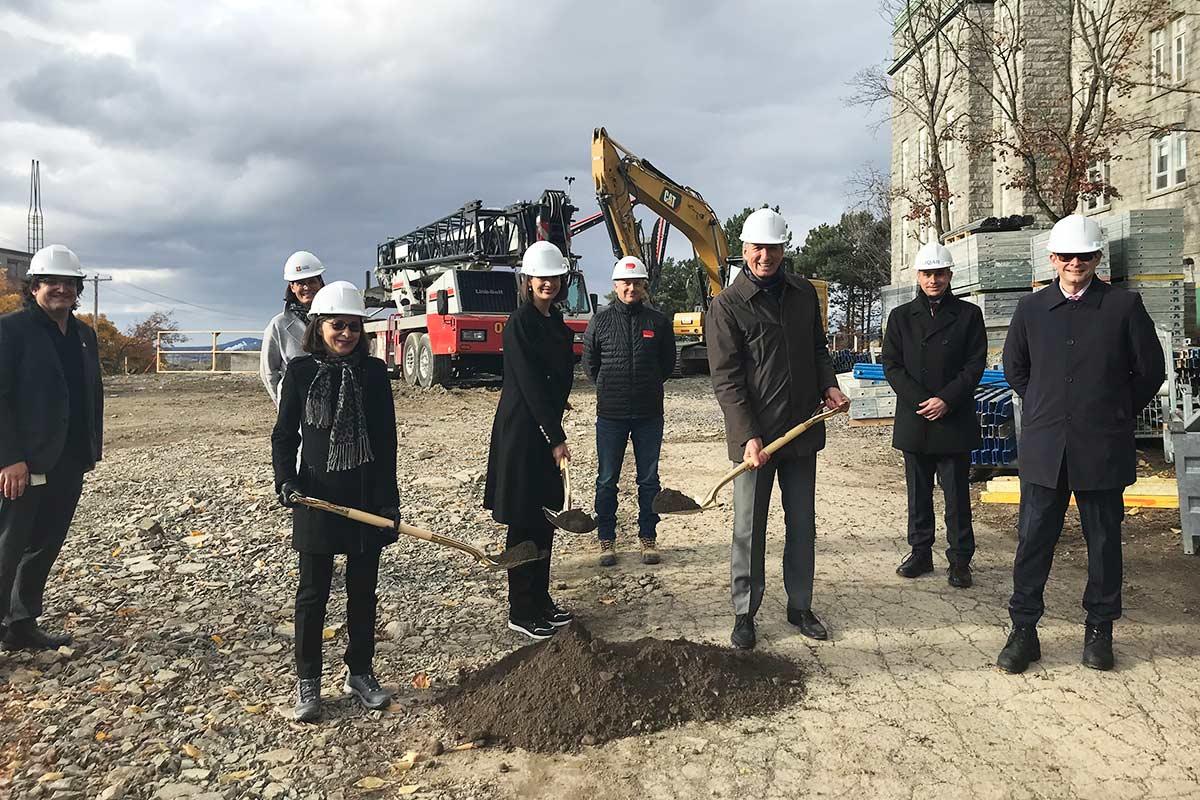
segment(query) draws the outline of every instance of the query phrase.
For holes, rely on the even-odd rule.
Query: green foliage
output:
[[[656,308],[669,317],[673,317],[675,313],[691,311],[699,305],[700,274],[703,268],[699,260],[695,258],[679,260],[668,256],[663,262],[657,288],[651,301]]]
[[[865,210],[844,212],[837,224],[821,224],[810,230],[795,260],[794,268],[798,272],[828,281],[830,285],[830,331],[852,334],[871,334],[881,323],[875,313],[880,288],[890,281],[890,224],[888,219],[877,217]]]

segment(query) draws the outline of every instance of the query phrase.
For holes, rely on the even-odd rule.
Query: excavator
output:
[[[704,343],[703,318],[711,300],[736,276],[741,260],[731,258],[725,233],[718,217],[698,191],[678,183],[610,137],[604,127],[594,129],[592,143],[592,172],[600,214],[608,230],[615,257],[638,256],[649,266],[651,293],[658,285],[668,229],[673,225],[688,238],[702,267],[698,279],[700,283],[700,301],[696,310],[676,313],[673,323],[679,349],[676,370],[681,374],[707,371],[707,353]],[[651,242],[644,243],[640,224],[632,213],[635,204],[641,204],[658,216]],[[824,281],[812,280],[821,300],[822,319],[827,320],[827,285]],[[577,223],[582,230],[598,221],[592,216]]]

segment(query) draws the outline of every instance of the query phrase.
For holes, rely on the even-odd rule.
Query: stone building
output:
[[[959,52],[972,54],[968,39],[982,29],[998,31],[1017,13],[1025,47],[1013,66],[1025,103],[1053,110],[1071,102],[1063,76],[1070,71],[1073,46],[1078,64],[1080,43],[1073,40],[1069,8],[1098,10],[1126,0],[936,0],[914,0],[908,13],[896,18],[892,64],[887,72],[893,84],[891,184],[899,194],[920,195],[919,177],[935,151],[944,164],[948,199],[943,229],[948,232],[981,218],[1029,214],[1049,223],[1026,191],[1006,187],[1002,164],[989,152],[970,153],[962,141],[939,141],[939,134],[951,125],[996,129],[1001,119],[988,92],[964,78],[961,62],[943,54],[939,64],[932,44],[940,33],[964,44]],[[1119,101],[1122,112],[1152,119],[1155,124],[1182,129],[1157,136],[1146,135],[1119,142],[1109,162],[1091,167],[1114,186],[1120,197],[1084,201],[1077,209],[1084,214],[1105,215],[1132,209],[1183,208],[1185,215],[1184,268],[1191,281],[1191,267],[1200,256],[1200,174],[1188,168],[1188,136],[1187,128],[1200,130],[1200,114],[1193,107],[1192,92],[1200,91],[1200,52],[1195,48],[1189,26],[1200,28],[1200,0],[1172,0],[1169,16],[1146,27],[1137,65],[1148,86],[1139,86]],[[930,230],[907,218],[913,207],[909,199],[900,195],[892,203],[892,284],[912,282],[908,271],[920,241],[929,239]],[[905,92],[920,91],[922,75],[943,79],[939,99],[942,112],[934,128],[912,111]],[[985,74],[990,65],[972,63],[973,74]],[[973,25],[962,24],[963,14],[972,14]]]
[[[18,281],[25,277],[32,257],[29,253],[10,249],[0,248],[0,272],[6,280],[14,282]]]

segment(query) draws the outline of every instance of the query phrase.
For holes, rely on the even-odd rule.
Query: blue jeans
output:
[[[664,418],[660,416],[638,419],[617,419],[596,417],[596,444],[598,467],[596,486],[595,507],[599,539],[613,541],[616,534],[617,487],[627,443],[632,437],[637,476],[639,511],[638,521],[640,538],[652,540],[656,539],[656,526],[660,518],[652,509],[653,500],[660,490],[658,467],[664,428]]]

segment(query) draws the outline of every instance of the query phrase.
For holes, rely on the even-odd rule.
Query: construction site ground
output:
[[[341,693],[344,603],[338,575],[326,625],[325,722],[299,726],[288,718],[294,690],[292,609],[296,558],[288,543],[289,519],[271,490],[270,437],[274,409],[252,376],[114,378],[108,382],[105,459],[89,479],[68,541],[51,578],[43,624],[75,635],[75,647],[51,654],[0,653],[0,792],[23,798],[330,798],[414,796],[424,798],[1192,798],[1200,795],[1200,561],[1180,553],[1178,512],[1145,510],[1126,519],[1124,618],[1116,625],[1117,670],[1103,674],[1080,666],[1086,555],[1073,509],[1054,565],[1041,632],[1043,659],[1022,676],[1004,675],[992,665],[1005,640],[1017,508],[976,505],[975,587],[949,588],[940,552],[936,574],[908,581],[893,574],[906,549],[904,476],[887,427],[851,428],[839,418],[818,464],[815,610],[832,630],[830,642],[810,642],[786,622],[781,574],[782,510],[770,513],[767,596],[758,618],[759,647],[803,665],[808,687],[801,702],[767,716],[675,728],[557,754],[533,754],[496,743],[432,755],[474,734],[446,729],[435,697],[465,669],[488,665],[525,644],[505,628],[505,577],[481,571],[459,553],[408,540],[386,550],[381,571],[376,672],[398,695],[389,712],[363,712]],[[732,621],[728,587],[731,498],[727,489],[717,510],[660,523],[661,565],[644,567],[636,557],[632,457],[622,479],[618,566],[601,570],[591,538],[558,536],[551,576],[554,596],[604,639],[673,638],[727,644]],[[488,386],[421,392],[396,383],[402,511],[407,521],[481,544],[502,543],[502,532],[480,507],[490,427],[498,393]],[[704,376],[669,382],[662,484],[700,495],[728,469],[720,414]],[[579,378],[568,423],[577,504],[592,507],[594,390]],[[587,696],[546,697],[546,703],[588,703]],[[1148,453],[1144,473],[1162,465]]]

